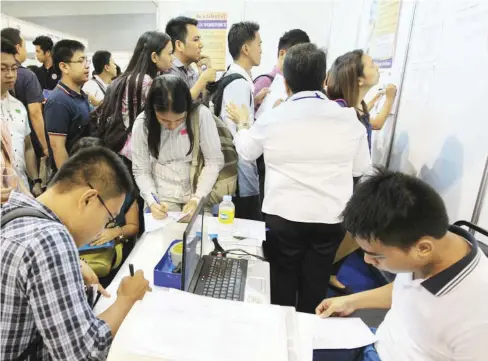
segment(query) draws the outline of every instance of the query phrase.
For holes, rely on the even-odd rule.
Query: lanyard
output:
[[[291,101],[296,101],[306,99],[315,99],[326,100],[320,96],[319,93],[315,93],[315,96],[306,96],[294,99]]]

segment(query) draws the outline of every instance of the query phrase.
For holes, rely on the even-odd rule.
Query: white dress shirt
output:
[[[263,213],[279,216],[288,220],[297,222],[335,224],[341,222],[341,214],[353,192],[353,176],[361,176],[370,169],[371,165],[365,128],[358,120],[354,109],[341,107],[336,103],[327,99],[321,92],[308,91],[295,94],[284,103],[263,115],[249,130],[240,130],[235,137],[236,150],[243,159],[252,160],[257,159],[263,152],[266,166],[265,195],[263,206]]]
[[[243,104],[247,106],[249,111],[250,116],[249,120],[251,124],[254,122],[254,85],[251,77],[246,70],[237,64],[233,63],[229,68],[227,75],[236,73],[242,75],[245,79],[237,79],[230,83],[224,90],[223,95],[222,108],[220,116],[231,132],[235,137],[236,131],[236,124],[228,118],[226,107],[231,102],[239,106]],[[256,160],[248,161],[239,157],[238,166],[238,173],[239,195],[242,197],[255,196],[259,194],[259,179]]]

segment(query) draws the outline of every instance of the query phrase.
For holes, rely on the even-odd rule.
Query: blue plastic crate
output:
[[[170,245],[165,253],[162,258],[154,268],[154,285],[164,287],[177,289],[181,289],[181,273],[173,273],[174,266],[171,259],[170,250],[172,246],[181,241],[182,240],[174,240]]]

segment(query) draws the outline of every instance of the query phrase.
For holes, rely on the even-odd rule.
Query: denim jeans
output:
[[[366,347],[363,352],[363,361],[381,361],[377,352],[373,344]],[[376,334],[376,328],[371,328],[371,331]]]

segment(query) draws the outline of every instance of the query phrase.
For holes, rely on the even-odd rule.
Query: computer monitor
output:
[[[204,208],[205,199],[202,199],[198,205],[196,210],[187,226],[183,236],[183,250],[182,265],[181,290],[188,291],[191,281],[202,255],[203,247],[202,236],[203,238],[203,230]]]

